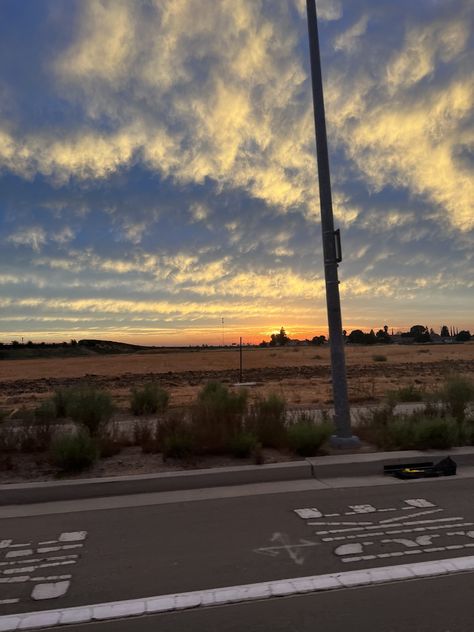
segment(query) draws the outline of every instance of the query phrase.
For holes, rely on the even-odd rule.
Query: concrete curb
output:
[[[252,465],[162,473],[158,474],[44,482],[0,485],[0,506],[50,502],[135,494],[194,489],[296,480],[370,476],[382,475],[384,466],[408,462],[437,461],[449,455],[454,459],[459,466],[474,466],[474,446],[447,450],[385,452],[317,457],[298,461],[261,465]]]

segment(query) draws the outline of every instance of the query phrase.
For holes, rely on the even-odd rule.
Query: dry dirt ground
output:
[[[239,349],[211,350],[198,350],[166,351],[87,357],[56,359],[0,360],[0,408],[7,409],[23,406],[32,407],[59,387],[74,386],[86,383],[109,390],[122,411],[127,410],[130,388],[155,380],[170,392],[170,406],[178,407],[190,404],[200,387],[209,380],[214,379],[231,385],[239,380]],[[347,369],[350,398],[353,404],[379,401],[387,391],[411,384],[416,384],[429,391],[439,388],[446,374],[454,372],[474,376],[474,342],[461,344],[427,345],[347,346]],[[332,401],[329,348],[323,347],[248,348],[243,350],[243,382],[257,382],[250,390],[251,397],[274,391],[284,396],[290,407],[318,408],[330,406]],[[386,360],[376,361],[375,356],[384,356]]]

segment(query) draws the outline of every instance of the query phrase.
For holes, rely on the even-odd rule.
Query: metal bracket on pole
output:
[[[342,249],[341,242],[340,229],[336,229],[334,232],[335,242],[335,244],[336,262],[339,263],[342,261]]]

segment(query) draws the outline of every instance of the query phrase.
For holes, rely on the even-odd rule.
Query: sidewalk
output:
[[[170,491],[187,490],[259,483],[325,478],[372,476],[383,475],[383,466],[409,462],[437,461],[449,455],[455,460],[459,467],[474,465],[474,447],[464,447],[445,450],[383,452],[356,454],[345,454],[310,458],[296,461],[262,465],[250,465],[144,475],[17,484],[0,485],[0,505],[11,505],[49,502]]]

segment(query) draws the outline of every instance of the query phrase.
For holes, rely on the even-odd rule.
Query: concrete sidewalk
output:
[[[409,462],[438,461],[448,456],[454,459],[459,467],[474,465],[474,447],[463,447],[445,450],[383,452],[356,454],[345,454],[310,458],[296,461],[262,465],[250,465],[176,472],[169,472],[157,474],[56,481],[19,484],[9,484],[0,486],[0,505],[12,505],[37,503],[170,491],[187,490],[226,486],[309,479],[347,477],[374,476],[383,474],[383,466]]]

